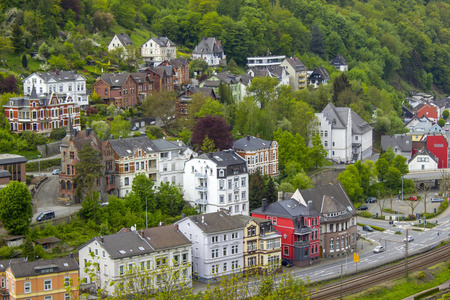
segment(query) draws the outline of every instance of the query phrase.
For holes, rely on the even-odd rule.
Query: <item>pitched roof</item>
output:
[[[352,121],[352,134],[363,134],[373,129],[373,128],[356,113],[350,108],[346,107],[335,107],[332,103],[328,103],[326,107],[321,112],[325,117],[332,125],[332,128],[347,128],[348,117],[349,113]]]
[[[111,144],[113,149],[119,157],[128,156],[132,155],[135,151],[139,148],[143,150],[147,153],[157,151],[155,146],[150,139],[146,136],[139,137],[121,138],[107,141]]]
[[[32,276],[36,276],[41,274],[62,273],[70,271],[74,271],[79,269],[78,265],[74,257],[66,257],[64,258],[57,258],[45,260],[38,260],[29,262],[19,261],[10,264],[10,269],[15,278],[19,278]]]
[[[252,136],[246,136],[234,142],[233,148],[237,150],[244,150],[251,151],[255,150],[262,149],[270,148],[273,142],[264,140],[263,139]]]
[[[95,240],[104,248],[106,252],[110,255],[111,259],[120,259],[126,257],[130,257],[138,255],[147,254],[153,252],[154,250],[147,241],[140,236],[138,232],[134,231],[128,231],[115,234],[104,236],[95,237],[78,248],[82,249]]]
[[[157,227],[144,229],[139,232],[141,235],[156,251],[181,246],[190,245],[191,243],[177,228],[175,225],[171,224],[172,225],[168,225]]]
[[[178,58],[176,59],[171,59],[170,58],[169,63],[172,65],[177,68],[179,68],[181,66],[185,66],[189,64],[188,60],[183,58]]]
[[[363,134],[372,130],[374,128],[371,126],[355,112],[352,110],[351,109],[352,127],[352,133],[355,134]]]
[[[129,45],[135,46],[131,39],[129,35],[127,34],[119,33],[121,34],[116,34],[117,37],[122,45],[125,47]]]
[[[11,177],[11,173],[7,170],[0,170],[0,178],[6,178]]]
[[[288,58],[286,58],[286,61],[293,67],[295,71],[305,71],[307,70],[305,66],[301,61],[300,59],[295,56],[294,57]]]
[[[315,75],[319,75],[323,80],[327,80],[331,78],[327,72],[324,67],[318,67],[311,73],[310,78],[314,76]]]
[[[152,41],[156,43],[161,47],[177,46],[176,45],[173,41],[172,41],[166,37],[152,37],[154,38],[150,38],[149,41]]]
[[[396,145],[399,147],[401,152],[411,152],[412,150],[412,136],[402,135],[383,135],[381,138],[381,145],[382,151],[386,151],[389,146],[393,147]]]
[[[414,160],[417,156],[422,155],[426,155],[430,157],[432,159],[437,163],[439,163],[439,159],[431,152],[426,148],[425,148],[417,151],[411,158],[408,162],[409,163]]]
[[[130,73],[103,73],[101,77],[102,80],[112,87],[122,87],[127,79],[130,75]]]
[[[235,218],[238,216],[231,216],[225,212],[215,212],[213,213],[209,213],[200,215],[190,216],[186,217],[189,219],[196,225],[205,233],[212,233],[221,232],[239,229],[243,229],[245,225],[243,225],[240,218]]]
[[[203,54],[222,53],[223,49],[222,44],[220,40],[216,40],[215,37],[203,37],[199,44],[195,47],[192,53],[195,54]]]
[[[17,258],[2,260],[0,260],[0,272],[4,272],[10,265],[11,264],[19,262],[25,262],[26,260],[26,258],[20,257],[22,258]]]
[[[331,62],[332,65],[337,66],[344,65],[348,65],[348,64],[344,57],[340,54],[338,54]]]
[[[51,71],[47,72],[43,72],[43,73],[38,72],[34,73],[27,77],[27,78],[35,74],[39,76],[44,79],[45,83],[52,79],[58,82],[69,81],[80,79],[80,78],[86,80],[86,78],[80,74],[77,73],[77,71]]]
[[[318,211],[314,209],[315,208],[307,204],[306,206],[301,204],[295,199],[289,199],[280,201],[268,204],[263,211],[261,207],[253,210],[252,213],[288,218],[291,218],[299,216],[309,216],[318,215]]]
[[[219,166],[225,166],[236,165],[246,163],[246,161],[232,150],[224,150],[219,152],[207,153],[203,154],[197,157],[199,159],[206,159],[210,160],[214,162]]]
[[[135,81],[139,84],[144,83],[148,80],[151,82],[155,81],[144,73],[138,72],[136,73],[132,73],[131,75]]]
[[[40,245],[44,244],[53,243],[57,243],[61,241],[59,238],[53,236],[53,237],[42,238],[40,239],[35,239],[35,242],[38,244],[42,244]]]
[[[27,160],[24,156],[12,154],[2,153],[4,154],[0,154],[0,165],[6,164],[17,163],[23,163],[27,162]]]
[[[228,72],[226,71],[225,71],[212,76],[215,76],[220,79],[220,81],[224,82],[227,84],[234,84],[239,82],[239,76]]]

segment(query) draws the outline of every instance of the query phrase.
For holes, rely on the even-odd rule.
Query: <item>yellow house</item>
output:
[[[6,284],[9,291],[9,300],[19,299],[30,300],[67,300],[78,299],[78,264],[72,255],[65,258],[58,258],[47,260],[40,260],[28,262],[24,261],[10,264],[6,271]]]
[[[243,247],[244,269],[247,269],[257,267],[263,271],[270,272],[274,271],[281,267],[281,235],[277,233],[273,225],[270,220],[252,217],[240,216],[241,220],[243,221],[245,226],[243,236]]]

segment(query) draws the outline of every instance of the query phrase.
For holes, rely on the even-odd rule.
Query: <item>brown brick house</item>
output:
[[[0,176],[2,184],[8,184],[10,179],[12,181],[26,182],[26,165],[27,159],[23,156],[11,154],[0,154],[0,170],[4,170],[9,172],[9,176],[5,171],[1,172],[2,176]]]
[[[111,73],[104,73],[93,85],[93,89],[104,102],[106,104],[114,104],[117,108],[126,107],[130,107],[138,104],[139,93],[138,89],[138,85],[136,81],[130,73],[123,73],[119,74]]]

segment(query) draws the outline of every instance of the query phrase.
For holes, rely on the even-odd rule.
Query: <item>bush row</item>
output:
[[[54,166],[60,166],[61,164],[61,158],[56,158],[54,159],[44,160],[40,161],[40,168],[41,170]],[[30,163],[26,163],[26,168],[27,172],[39,171],[39,162],[28,162]]]

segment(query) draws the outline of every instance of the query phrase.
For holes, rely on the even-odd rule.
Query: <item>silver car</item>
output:
[[[373,252],[376,253],[380,253],[385,251],[384,247],[382,246],[378,246],[374,248]]]

